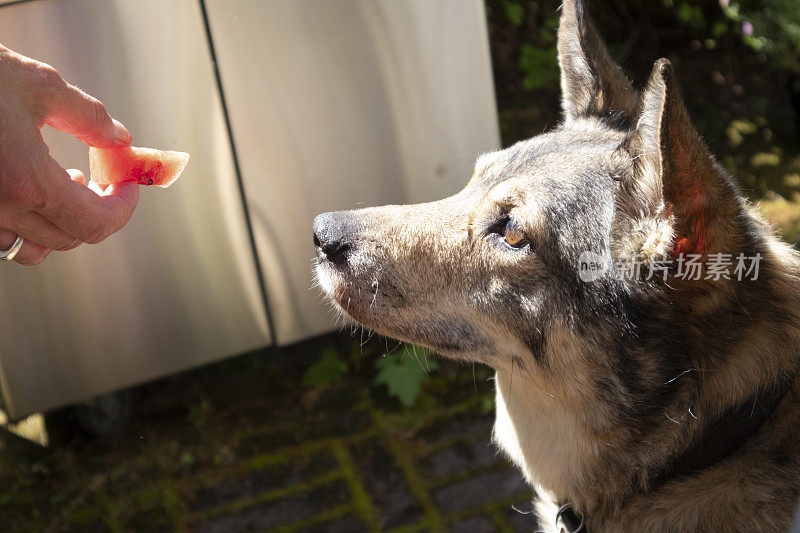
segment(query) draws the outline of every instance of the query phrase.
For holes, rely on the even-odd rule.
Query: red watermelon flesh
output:
[[[156,185],[162,187],[168,187],[179,177],[189,160],[189,154],[185,152],[160,150],[149,148],[127,146],[116,148],[89,148],[89,162],[91,179],[97,184],[104,185],[132,180],[143,185]]]

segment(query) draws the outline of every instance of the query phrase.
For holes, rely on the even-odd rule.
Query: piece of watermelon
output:
[[[189,154],[185,152],[160,150],[149,148],[128,146],[116,148],[89,148],[89,162],[91,178],[97,184],[104,185],[126,181],[134,180],[143,185],[156,185],[162,187],[167,187],[177,180],[189,160]]]

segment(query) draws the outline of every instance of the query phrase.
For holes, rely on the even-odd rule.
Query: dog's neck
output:
[[[526,479],[541,496],[548,496],[555,500],[563,500],[574,492],[570,480],[582,479],[585,472],[592,467],[587,461],[596,456],[595,438],[577,414],[570,411],[561,398],[554,397],[520,374],[498,370],[496,374],[496,417],[494,431],[494,441],[521,470]]]
[[[654,446],[644,435],[638,443],[625,436],[624,428],[602,428],[591,420],[603,406],[598,404],[589,407],[571,398],[559,397],[545,390],[524,372],[500,369],[496,374],[496,418],[494,432],[494,441],[520,469],[539,496],[553,502],[574,504],[577,509],[609,510],[648,487],[649,491],[669,480],[711,467],[726,458],[755,433],[784,397],[794,380],[790,378],[783,379],[771,389],[756,392],[744,402],[734,405],[722,412],[700,414],[699,419],[688,417],[681,428],[674,431],[652,431],[661,441],[662,446]],[[653,456],[648,450],[681,450],[670,456]],[[664,416],[665,424],[675,423]],[[663,446],[664,440],[671,440],[670,445]]]
[[[610,510],[641,490],[641,481],[630,473],[643,473],[650,490],[655,490],[664,483],[714,466],[728,457],[757,432],[783,399],[794,382],[794,378],[788,377],[772,389],[762,392],[713,421],[709,432],[701,434],[699,440],[667,460],[668,467],[659,469],[640,462],[643,456],[634,449],[607,442],[588,425],[553,397],[537,388],[524,377],[500,371],[496,375],[496,418],[494,432],[494,441],[521,470],[542,501],[537,502],[540,516],[554,517],[559,505],[569,502],[579,509]]]

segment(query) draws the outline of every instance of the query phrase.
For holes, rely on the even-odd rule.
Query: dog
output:
[[[316,276],[323,291],[343,314],[381,334],[428,347],[446,357],[489,365],[496,370],[496,416],[493,439],[535,489],[539,525],[549,531],[784,531],[789,527],[800,492],[800,412],[796,379],[800,350],[800,260],[797,253],[774,234],[709,151],[690,121],[670,61],[658,59],[643,90],[635,89],[612,59],[590,21],[581,0],[564,0],[558,36],[564,120],[556,129],[480,158],[465,188],[450,198],[418,205],[388,206],[321,214],[312,223],[317,254]]]

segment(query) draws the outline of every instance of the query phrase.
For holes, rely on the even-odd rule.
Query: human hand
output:
[[[88,188],[82,171],[74,169],[64,170],[51,156],[39,130],[46,124],[76,137],[87,145],[99,147],[125,146],[130,144],[131,136],[123,125],[109,116],[101,102],[66,82],[51,66],[26,57],[0,45],[0,250],[8,249],[19,235],[25,239],[14,260],[25,265],[40,264],[52,250],[69,250],[83,243],[98,243],[124,226],[132,214],[138,201],[138,185],[132,181],[110,185],[103,190],[96,186]]]

